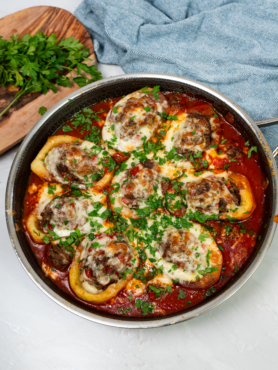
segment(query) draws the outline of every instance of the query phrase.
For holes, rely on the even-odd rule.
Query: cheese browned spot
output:
[[[167,99],[159,91],[158,93],[157,100],[152,93],[152,88],[147,88],[143,91],[139,90],[128,95],[115,104],[108,114],[103,129],[103,139],[108,143],[110,147],[126,152],[129,152],[143,145],[142,137],[147,141],[153,136],[162,122],[160,114],[161,113],[165,112],[168,107]]]
[[[87,141],[82,141],[84,142],[71,144],[69,143],[62,144],[50,150],[44,162],[47,168],[56,181],[63,184],[66,184],[74,182],[78,182],[84,184],[92,184],[101,179],[104,175],[104,168],[103,164],[105,159],[111,160],[109,155],[99,147]]]
[[[185,189],[187,192],[186,196],[188,208],[194,212],[196,211],[200,211],[206,214],[218,214],[223,213],[228,211],[228,207],[231,209],[235,209],[240,205],[241,199],[239,191],[235,185],[231,180],[229,183],[229,190],[225,182],[225,178],[210,176],[195,182],[190,182],[186,184]]]

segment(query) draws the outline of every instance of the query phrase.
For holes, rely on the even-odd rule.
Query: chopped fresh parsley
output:
[[[229,226],[225,224],[224,226],[226,231],[226,235],[229,235],[230,234],[230,230],[231,228]]]
[[[157,101],[159,98],[159,93],[158,93],[160,90],[160,86],[154,86],[154,87],[151,92]]]
[[[65,127],[64,125],[62,129],[64,133],[65,132],[73,131],[73,127],[72,129],[69,125],[66,125]]]
[[[257,153],[257,148],[258,147],[254,146],[250,148],[248,152],[248,158],[250,158],[253,151]]]
[[[205,241],[206,239],[210,237],[210,235],[202,232],[199,236],[198,239],[198,241],[199,239],[201,243]]]
[[[122,314],[126,314],[127,312],[133,310],[129,307],[128,306],[125,310],[123,307],[118,307],[117,310]]]
[[[137,299],[134,304],[135,306],[136,307],[141,310],[142,315],[145,316],[154,311],[154,305],[151,303],[147,301],[143,301],[142,299]]]
[[[47,109],[47,108],[43,106],[42,105],[39,109],[38,113],[42,115],[44,115],[46,113]]]
[[[56,34],[53,32],[49,37],[40,30],[34,35],[26,34],[22,37],[12,35],[8,41],[1,38],[0,43],[1,54],[0,59],[0,85],[6,88],[11,85],[19,88],[12,103],[7,106],[0,114],[1,116],[17,101],[24,95],[35,92],[39,92],[45,94],[51,89],[55,94],[58,90],[56,85],[66,87],[70,87],[72,84],[69,77],[64,74],[75,70],[77,76],[73,77],[73,81],[80,87],[97,80],[101,80],[101,73],[97,71],[95,65],[89,66],[83,62],[88,59],[89,53],[89,48],[84,48],[83,44],[76,40],[72,36],[57,42]],[[41,115],[44,110],[40,110]]]
[[[49,244],[50,242],[50,238],[49,237],[45,235],[42,239],[43,240],[45,244]]]
[[[179,290],[179,293],[177,299],[178,297],[178,300],[186,298],[186,294],[183,290]]]
[[[50,195],[54,195],[54,191],[55,192],[57,188],[56,189],[56,185],[50,186],[48,183],[48,194]]]

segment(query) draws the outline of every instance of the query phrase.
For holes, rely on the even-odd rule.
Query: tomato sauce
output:
[[[142,317],[141,310],[134,306],[134,302],[139,298],[155,305],[155,312],[147,316],[157,316],[166,315],[196,305],[219,290],[233,278],[249,257],[254,247],[263,222],[265,195],[265,177],[259,165],[257,153],[252,153],[251,157],[244,156],[236,162],[230,163],[228,169],[246,176],[250,181],[256,202],[256,208],[252,215],[247,220],[240,222],[209,221],[205,223],[212,234],[223,255],[223,267],[219,281],[208,290],[190,289],[175,283],[172,287],[172,292],[167,292],[156,298],[155,293],[151,292],[135,297],[124,289],[114,298],[108,302],[98,305],[84,301],[77,297],[70,286],[68,277],[70,266],[64,271],[54,270],[57,277],[54,281],[59,288],[86,306],[112,314],[136,317]],[[29,243],[40,265],[44,262],[46,265],[50,265],[48,258],[49,245],[34,243],[26,229],[25,221],[36,204],[36,193],[31,191],[26,193],[24,205],[24,216],[23,223]],[[217,113],[218,117],[222,124],[223,138],[230,142],[236,143],[239,149],[244,150],[245,140],[230,122],[234,121],[229,116],[229,122],[223,117]],[[180,105],[192,112],[197,112],[201,114],[208,114],[215,113],[209,103],[192,98],[182,93]],[[91,125],[101,128],[110,109],[120,98],[107,100],[90,108],[96,112],[104,111],[97,115],[102,119],[98,121],[92,120]],[[39,186],[44,182],[37,176],[31,172],[28,190]],[[91,131],[80,132],[80,127],[65,133],[83,139]],[[213,162],[216,168],[221,169],[228,163],[226,159],[216,158]],[[120,163],[129,157],[121,153],[117,153],[114,157],[115,162]],[[62,126],[55,135],[65,135]],[[165,97],[170,98],[172,93],[164,93]],[[72,120],[65,124],[71,124]]]

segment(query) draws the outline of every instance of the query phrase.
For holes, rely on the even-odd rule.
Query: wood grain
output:
[[[27,33],[34,35],[40,29],[49,36],[52,33],[56,33],[57,41],[72,36],[80,41],[87,48],[89,48],[92,60],[89,64],[96,64],[96,60],[94,52],[93,43],[89,34],[84,26],[68,11],[59,8],[46,6],[38,6],[36,7],[28,8],[12,14],[0,19],[0,35],[7,39],[13,34],[19,34],[20,37]],[[29,94],[23,97],[2,117],[0,117],[0,155],[21,141],[38,120],[41,116],[38,114],[38,110],[42,105],[49,109],[63,98],[79,88],[75,83],[71,88],[58,87],[58,91],[55,95],[51,90],[45,95],[38,93]],[[17,90],[12,88],[8,90],[0,87],[0,112],[13,100]]]

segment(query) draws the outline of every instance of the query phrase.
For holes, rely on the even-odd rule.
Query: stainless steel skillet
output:
[[[204,84],[188,79],[165,74],[137,73],[108,78],[84,87],[73,93],[50,109],[37,123],[25,138],[13,162],[8,180],[6,192],[6,219],[11,242],[20,262],[30,277],[41,290],[57,303],[73,313],[91,321],[111,326],[127,328],[151,328],[169,325],[194,318],[212,309],[227,299],[239,289],[252,275],[263,259],[271,243],[276,227],[272,220],[278,212],[277,199],[277,186],[278,182],[277,169],[272,152],[258,126],[239,106],[222,94]],[[53,134],[64,123],[83,108],[97,103],[107,98],[125,95],[142,87],[160,85],[161,91],[175,91],[184,92],[194,97],[210,102],[217,111],[223,115],[229,112],[235,117],[235,126],[253,146],[257,146],[261,164],[269,183],[266,193],[266,212],[264,216],[264,223],[268,226],[261,231],[261,238],[257,243],[249,259],[230,284],[195,307],[166,316],[155,318],[129,318],[110,315],[86,307],[79,303],[63,292],[44,275],[32,252],[21,226],[24,196],[28,182],[30,171],[30,164],[49,136]],[[258,124],[267,125],[278,121],[278,119],[257,122]]]

